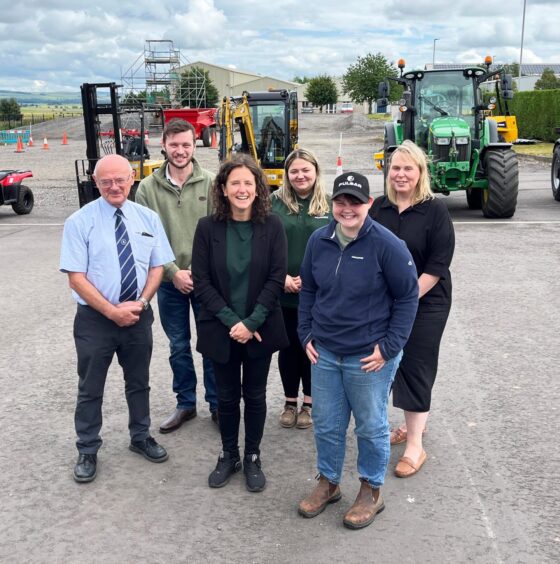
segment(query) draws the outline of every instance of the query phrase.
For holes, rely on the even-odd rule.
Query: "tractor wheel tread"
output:
[[[487,151],[485,159],[485,168],[488,181],[488,188],[482,200],[482,207],[483,215],[488,218],[509,218],[514,215],[517,203],[519,177],[517,156],[514,151],[510,149],[504,150],[491,150]]]

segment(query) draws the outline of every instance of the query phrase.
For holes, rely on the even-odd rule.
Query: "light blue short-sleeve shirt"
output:
[[[112,304],[118,304],[121,287],[121,275],[115,237],[115,208],[100,197],[71,215],[65,222],[61,247],[60,270],[65,273],[72,272],[85,273],[87,278],[98,291]],[[127,200],[121,208],[135,262],[139,296],[145,285],[150,268],[163,265],[176,259],[175,258],[158,215],[150,209]],[[86,305],[85,301],[73,290],[72,295],[78,303]]]

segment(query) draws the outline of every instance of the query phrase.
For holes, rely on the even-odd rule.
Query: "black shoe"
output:
[[[219,426],[219,420],[218,411],[216,410],[212,411],[211,412],[211,418],[214,423]]]
[[[168,458],[168,454],[164,447],[158,444],[153,437],[149,437],[142,441],[132,441],[129,447],[130,450],[144,456],[149,461],[158,463],[166,461]]]
[[[219,456],[217,464],[215,468],[209,476],[208,481],[209,488],[219,488],[224,486],[229,482],[232,475],[241,470],[241,462],[239,456],[234,456],[227,452],[222,451]]]
[[[79,454],[77,462],[74,468],[73,476],[76,482],[84,483],[93,481],[96,477],[97,455],[95,454]]]
[[[261,462],[259,456],[256,454],[251,454],[249,455],[245,455],[243,464],[247,490],[251,492],[260,492],[265,489],[266,479],[264,474],[261,469]]]

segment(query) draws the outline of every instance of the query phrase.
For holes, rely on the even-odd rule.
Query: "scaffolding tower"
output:
[[[205,74],[195,67],[191,68],[189,79],[181,81],[180,68],[190,63],[182,57],[180,50],[175,48],[172,40],[145,40],[144,51],[122,75],[123,98],[130,94],[138,95],[142,91],[146,91],[146,97],[141,101],[149,105],[157,104],[169,107],[182,107],[184,100],[190,100],[190,106],[198,108],[204,106],[206,97],[206,83]]]

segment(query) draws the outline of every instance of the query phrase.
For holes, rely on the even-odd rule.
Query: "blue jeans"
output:
[[[360,359],[367,355],[338,356],[315,343],[316,350],[319,354],[318,362],[312,368],[313,425],[317,451],[317,461],[318,472],[332,483],[336,484],[340,483],[345,455],[346,435],[351,413],[354,415],[358,450],[357,468],[360,478],[376,488],[383,485],[390,454],[390,435],[387,412],[388,400],[390,389],[403,352],[387,362],[380,371],[367,373],[361,369]]]
[[[177,398],[177,407],[181,409],[190,409],[196,406],[196,391],[197,381],[190,341],[191,337],[190,324],[190,308],[192,307],[196,322],[200,308],[200,304],[192,294],[183,294],[170,282],[162,282],[157,292],[159,312],[162,326],[170,342],[170,355],[169,360],[173,374],[173,389]],[[203,357],[203,371],[205,391],[205,399],[208,403],[212,412],[217,410],[217,394],[213,369],[211,361]]]

